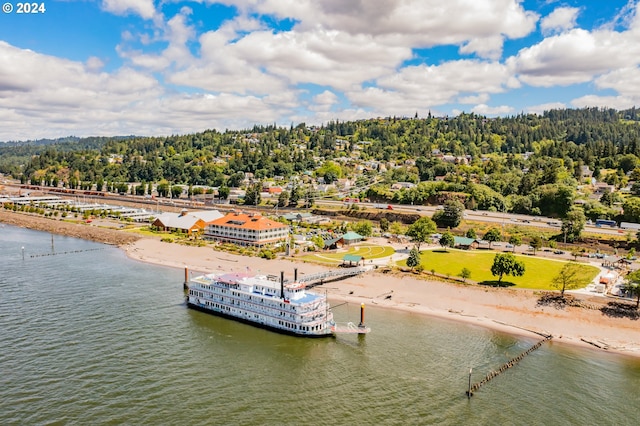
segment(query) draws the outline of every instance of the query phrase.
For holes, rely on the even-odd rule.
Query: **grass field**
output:
[[[497,281],[498,277],[494,277],[490,271],[496,252],[484,252],[449,249],[447,252],[439,250],[435,251],[421,251],[421,264],[427,272],[433,270],[437,273],[452,276],[459,276],[461,270],[465,267],[471,271],[470,280],[480,283],[484,281],[491,282]],[[557,275],[566,262],[526,256],[516,255],[517,259],[525,263],[525,274],[521,277],[503,276],[502,283],[506,285],[513,285],[514,287],[547,290],[552,290],[551,281]],[[583,265],[581,277],[585,286],[595,278],[599,271],[596,267],[589,265]],[[401,265],[406,267],[406,261],[401,261]]]
[[[356,246],[352,246],[345,250],[341,250],[337,252],[320,252],[306,255],[301,257],[301,259],[307,261],[334,264],[340,264],[345,254],[348,254],[361,256],[366,260],[387,257],[392,255],[395,251],[392,247],[388,247],[376,245],[360,245]]]

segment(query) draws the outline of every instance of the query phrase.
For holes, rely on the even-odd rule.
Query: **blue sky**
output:
[[[14,6],[11,13],[0,13],[0,141],[92,135],[163,135],[191,133],[208,129],[241,129],[257,124],[321,124],[331,120],[353,120],[380,116],[451,115],[469,111],[491,116],[543,111],[551,108],[610,107],[621,109],[640,104],[640,19],[637,0],[445,0],[226,0],[222,1],[86,0],[44,0],[45,13],[18,14],[15,0],[1,0]]]

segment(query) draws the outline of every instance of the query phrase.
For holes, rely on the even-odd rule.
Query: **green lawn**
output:
[[[421,263],[427,273],[433,269],[436,273],[458,277],[461,271],[465,267],[471,271],[469,279],[476,282],[491,281],[497,281],[498,277],[494,277],[490,271],[496,252],[476,251],[469,251],[450,249],[446,252],[440,250],[434,251],[430,250],[421,252]],[[515,287],[533,289],[552,290],[551,281],[559,272],[566,262],[521,255],[516,255],[517,259],[523,261],[525,265],[525,274],[521,277],[503,276],[502,282],[507,285],[511,284]],[[585,286],[595,278],[599,271],[596,267],[589,265],[583,265],[582,276]],[[406,261],[401,261],[400,266],[406,266]]]
[[[391,256],[396,251],[391,247],[375,245],[359,245],[350,247],[346,250],[341,250],[337,252],[319,252],[302,256],[301,259],[307,261],[334,264],[340,264],[345,254],[348,254],[362,256],[366,260]]]

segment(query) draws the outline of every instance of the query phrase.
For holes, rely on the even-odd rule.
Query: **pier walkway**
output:
[[[298,277],[297,282],[306,284],[307,289],[324,283],[330,281],[340,280],[345,278],[362,274],[372,269],[371,265],[366,267],[348,268],[328,271],[312,274],[305,275]],[[284,283],[289,283],[292,281],[287,279]]]

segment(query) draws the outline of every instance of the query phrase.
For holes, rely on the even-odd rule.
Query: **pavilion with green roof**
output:
[[[357,233],[352,231],[349,231],[341,237],[345,245],[353,244],[361,241],[365,238],[364,237]]]
[[[361,261],[363,266],[364,266],[364,257],[359,255],[347,254],[346,253],[343,257],[343,266],[358,266],[358,265]]]

